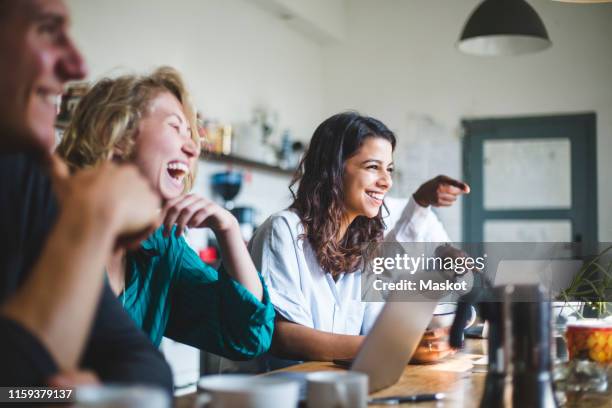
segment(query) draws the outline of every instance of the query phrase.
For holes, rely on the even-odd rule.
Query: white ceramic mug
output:
[[[198,383],[198,389],[202,392],[197,398],[196,407],[217,408],[232,408],[236,407],[247,408],[268,408],[272,407],[285,408],[296,408],[299,400],[299,383],[294,381],[280,378],[268,378],[264,376],[255,376],[239,374],[203,376]]]
[[[310,373],[306,376],[307,382],[307,407],[312,408],[363,408],[367,407],[368,392],[368,376],[362,373],[347,371],[322,371]]]
[[[138,408],[142,407],[155,408],[169,408],[171,405],[170,396],[162,389],[150,386],[99,385],[77,386],[75,393],[75,408]]]

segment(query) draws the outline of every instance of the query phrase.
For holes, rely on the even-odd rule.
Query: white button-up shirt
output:
[[[270,216],[257,230],[249,245],[249,249],[256,267],[262,274],[267,285],[271,300],[277,312],[287,320],[315,329],[338,334],[358,335],[365,334],[369,331],[382,307],[383,303],[361,301],[361,271],[340,274],[336,281],[321,268],[308,241],[299,237],[304,231],[298,215],[289,209]],[[385,237],[385,241],[410,242],[448,242],[449,238],[438,218],[430,209],[421,207],[411,198],[403,210],[395,226]]]

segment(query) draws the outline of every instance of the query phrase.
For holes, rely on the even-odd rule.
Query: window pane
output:
[[[571,207],[571,170],[570,147],[569,139],[560,139],[498,140],[486,140],[483,145],[483,156],[484,208],[488,210],[505,209],[538,209],[545,208],[566,209]]]
[[[571,242],[571,220],[486,220],[484,224],[484,242]]]

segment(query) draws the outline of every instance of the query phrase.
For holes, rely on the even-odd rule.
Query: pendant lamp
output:
[[[569,3],[578,3],[585,4],[592,3],[590,4],[601,3],[612,3],[612,0],[553,0],[553,1]]]
[[[548,48],[551,44],[547,31],[542,21],[534,9],[524,0],[485,0],[476,8],[468,20],[461,34],[458,46],[459,50],[468,54],[485,56],[516,55],[538,51]]]

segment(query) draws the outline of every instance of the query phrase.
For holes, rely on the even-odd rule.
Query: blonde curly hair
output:
[[[191,137],[199,149],[200,143],[195,110],[181,75],[172,67],[160,67],[149,75],[124,75],[114,79],[106,78],[97,82],[80,101],[56,151],[58,155],[64,159],[72,171],[82,168],[94,166],[111,158],[128,161],[132,159],[140,120],[145,116],[153,99],[162,92],[169,92],[179,100],[191,129]],[[197,165],[196,164],[184,181],[186,191],[190,190],[194,182]]]

